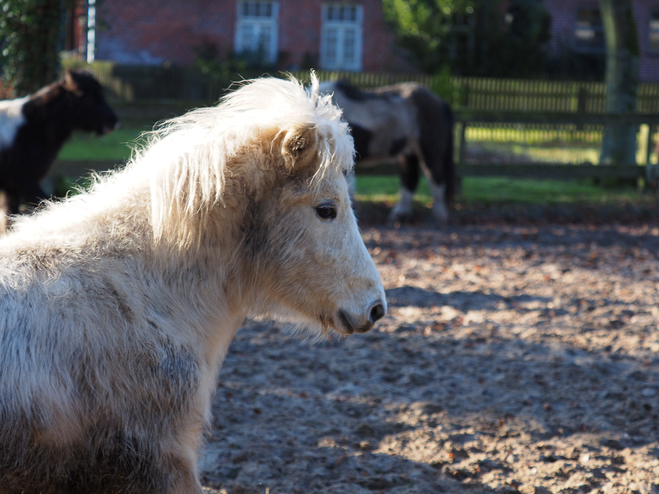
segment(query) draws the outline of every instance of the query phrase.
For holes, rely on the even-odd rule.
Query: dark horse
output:
[[[102,87],[92,75],[83,71],[67,71],[63,80],[51,84],[28,97],[12,100],[0,101],[0,188],[6,193],[8,214],[17,214],[22,201],[35,204],[47,197],[39,184],[47,174],[59,151],[75,130],[105,134],[115,129],[119,120],[104,98]]]
[[[392,209],[390,217],[393,221],[407,219],[412,216],[413,196],[418,184],[421,170],[426,174],[434,197],[433,216],[444,223],[448,218],[448,208],[452,201],[454,193],[455,167],[453,156],[453,137],[454,116],[450,106],[426,87],[417,83],[409,82],[378,88],[371,91],[362,91],[343,81],[321,82],[321,92],[332,93],[334,103],[342,109],[344,119],[349,123],[354,140],[358,163],[373,160],[382,160],[397,156],[400,166],[401,188],[400,200]]]

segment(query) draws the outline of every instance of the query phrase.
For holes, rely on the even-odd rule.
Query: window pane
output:
[[[590,25],[602,25],[600,13],[598,9],[579,9],[577,13],[577,23],[584,23]]]
[[[241,17],[268,19],[273,18],[274,14],[273,2],[251,1],[242,2],[239,10]]]
[[[361,42],[362,32],[360,15],[362,6],[352,3],[324,3],[322,12],[323,18],[323,34],[320,47],[322,68],[329,70],[359,70],[361,66]]]
[[[326,32],[325,59],[329,66],[333,67],[336,63],[337,59],[337,44],[338,33],[335,28],[328,28]]]
[[[357,12],[358,6],[353,4],[325,3],[324,20],[338,22],[357,22]]]
[[[650,50],[655,51],[659,51],[659,12],[652,12],[649,27],[649,45]]]
[[[346,65],[350,67],[355,63],[356,59],[356,33],[354,29],[344,29],[343,52],[343,59]]]
[[[240,26],[240,30],[239,37],[240,45],[238,48],[238,52],[248,51],[252,51],[253,45],[254,29],[252,25],[248,24],[244,24]]]
[[[604,49],[604,37],[602,23],[600,13],[598,9],[578,9],[574,33],[575,39],[575,48],[582,49],[589,51],[599,51]]]
[[[255,50],[263,54],[266,59],[268,59],[270,54],[271,45],[272,33],[270,26],[264,25],[261,28],[258,38],[258,45]]]

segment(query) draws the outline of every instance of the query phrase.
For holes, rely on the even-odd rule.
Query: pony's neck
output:
[[[219,206],[217,214],[212,220],[217,223],[210,230],[220,234],[202,236],[201,242],[181,249],[174,245],[152,247],[167,249],[166,256],[161,252],[153,257],[161,260],[157,269],[162,277],[169,297],[181,307],[183,312],[196,315],[197,321],[187,320],[186,324],[193,325],[199,336],[208,363],[221,364],[231,341],[248,314],[255,306],[256,289],[258,277],[251,267],[246,265],[241,254],[240,223],[238,216],[230,211]]]

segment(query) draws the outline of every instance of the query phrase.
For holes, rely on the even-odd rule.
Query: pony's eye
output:
[[[337,215],[337,211],[335,207],[331,204],[324,204],[315,208],[317,214],[320,218],[324,220],[328,220],[335,219]]]

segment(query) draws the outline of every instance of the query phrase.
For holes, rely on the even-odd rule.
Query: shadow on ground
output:
[[[589,228],[554,225],[540,229],[528,226],[453,226],[439,232],[431,229],[367,229],[364,236],[382,271],[391,310],[376,330],[364,335],[313,343],[272,323],[249,322],[231,345],[214,401],[212,428],[201,464],[204,484],[225,493],[424,493],[447,492],[509,493],[556,492],[654,492],[659,489],[659,370],[657,320],[651,306],[656,299],[658,238],[654,226]]]

